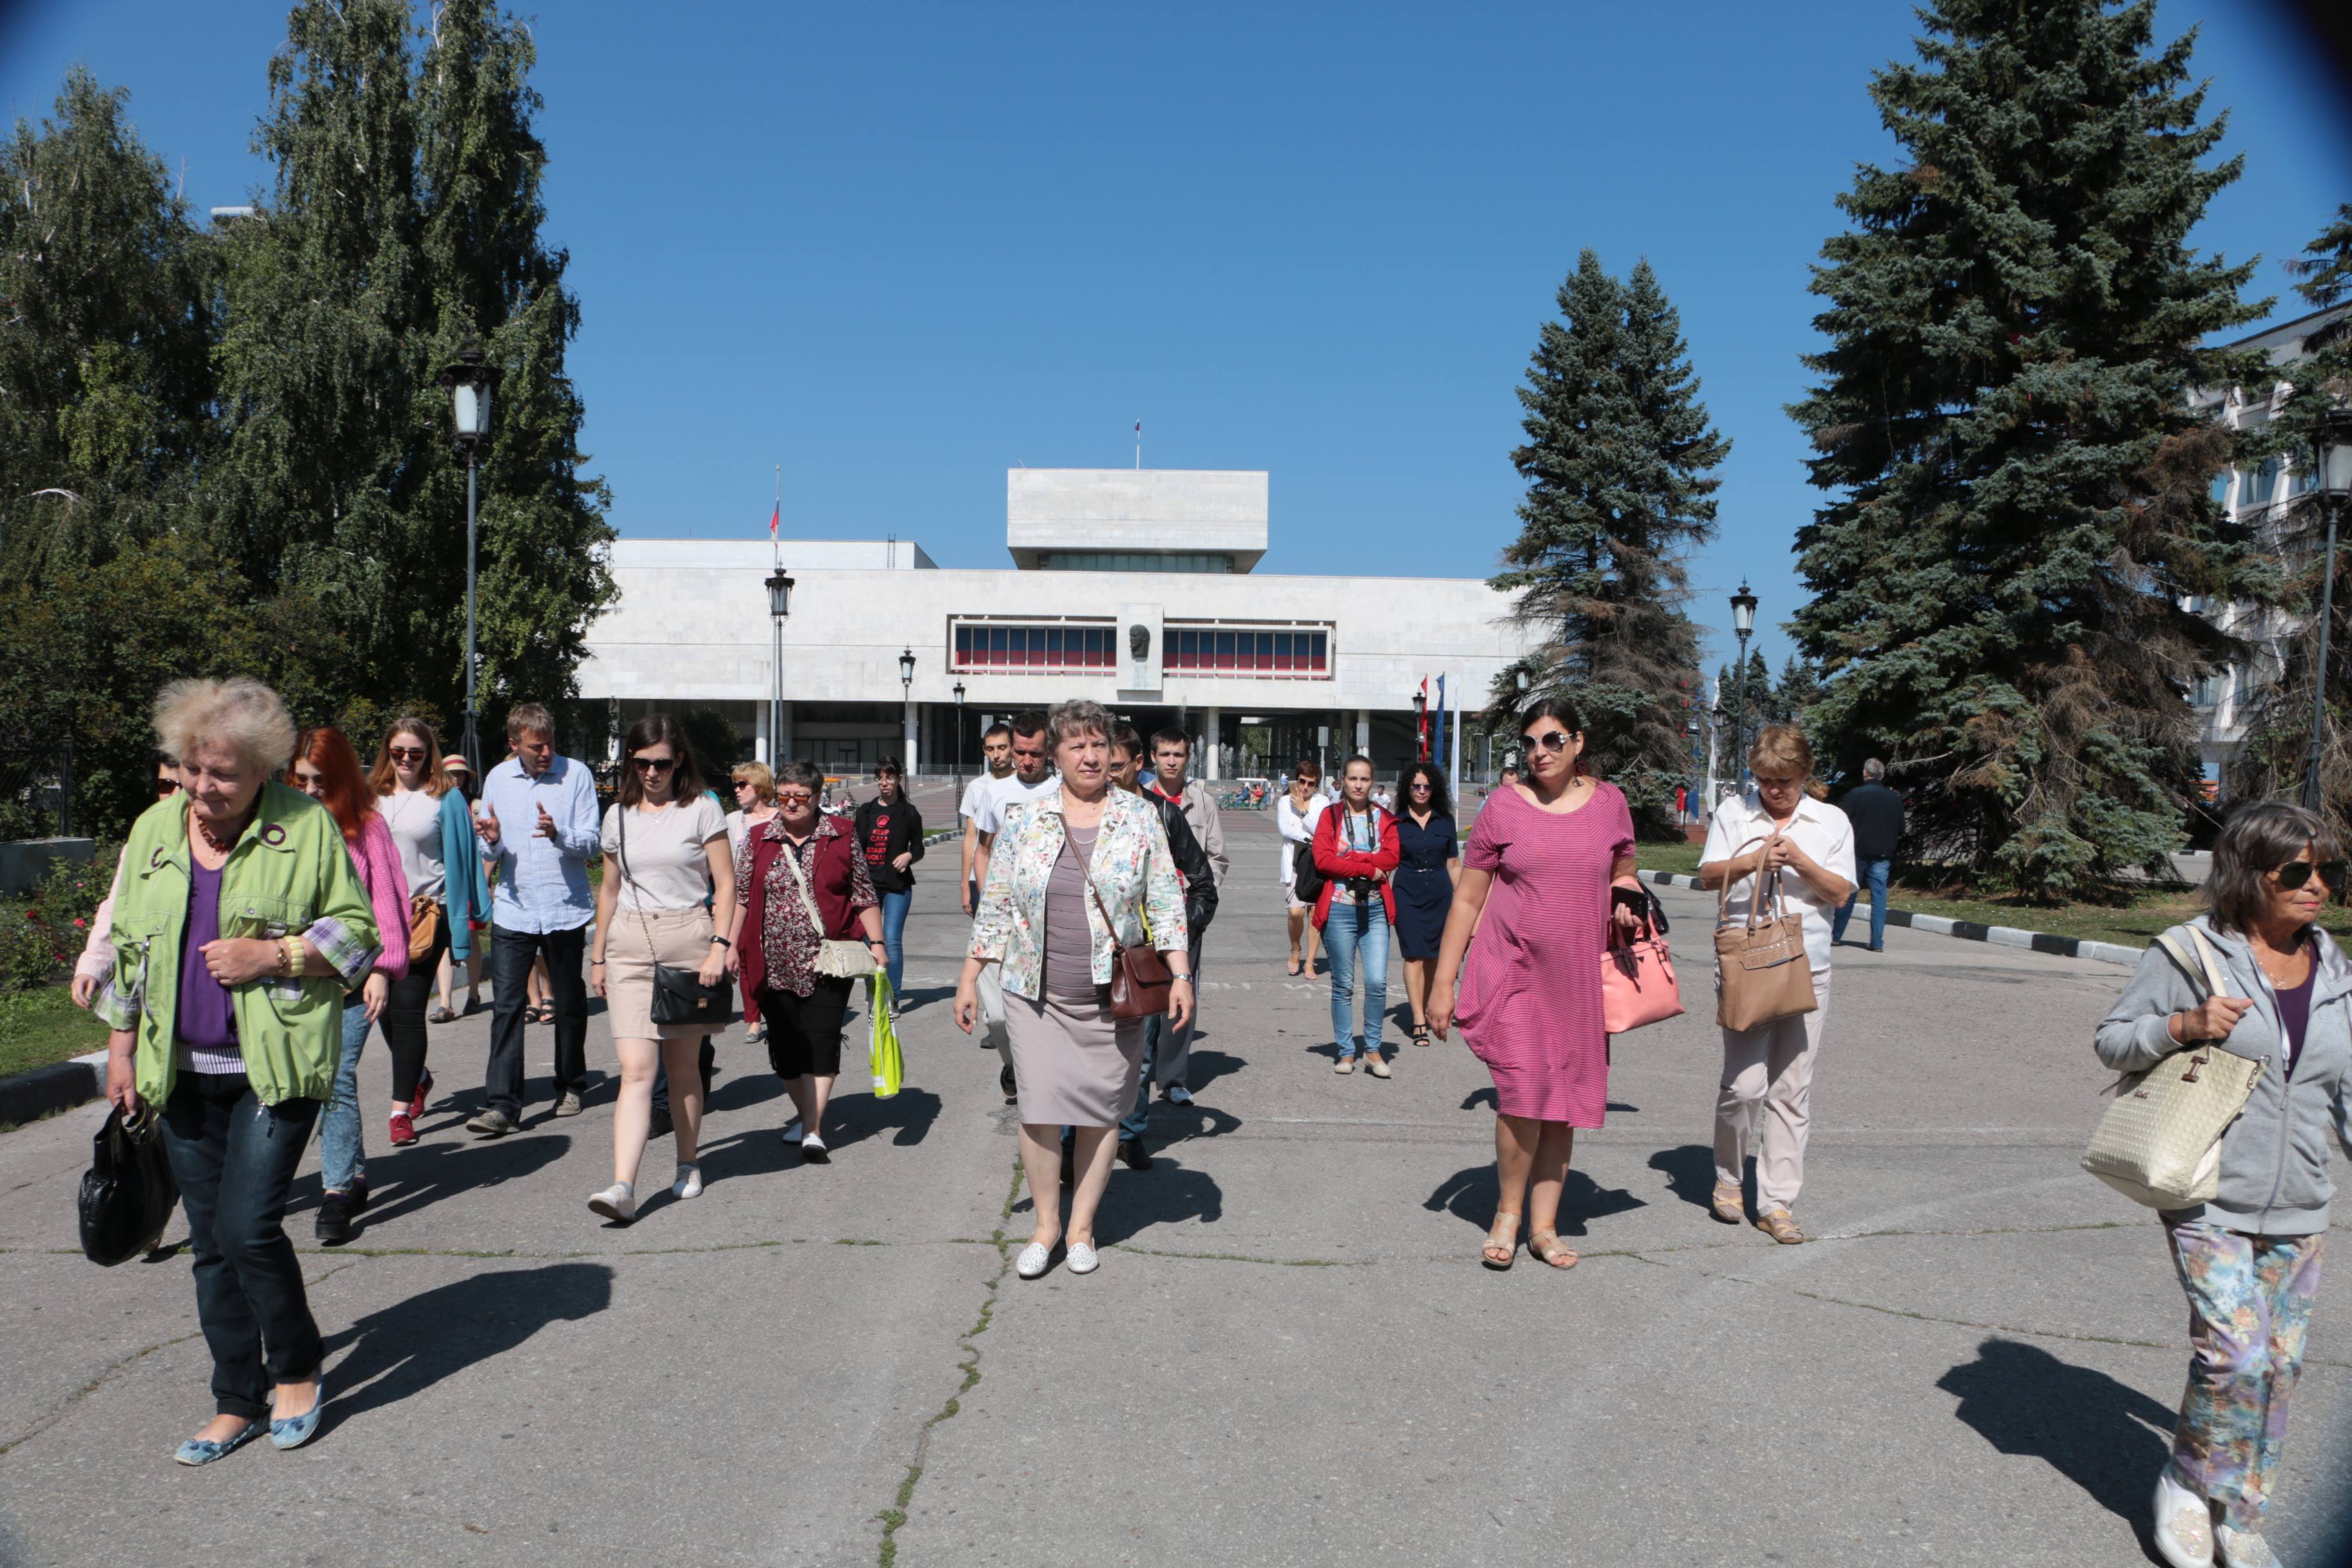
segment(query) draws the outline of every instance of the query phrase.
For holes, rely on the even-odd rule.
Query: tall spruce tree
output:
[[[1548,633],[1530,694],[1566,696],[1587,720],[1590,766],[1623,789],[1643,833],[1674,835],[1674,789],[1690,774],[1684,703],[1698,679],[1696,634],[1681,607],[1689,595],[1683,557],[1714,531],[1716,468],[1729,447],[1708,425],[1676,314],[1644,260],[1622,285],[1588,247],[1557,295],[1560,319],[1543,323],[1520,398],[1527,441],[1512,458],[1528,489],[1518,510],[1523,531],[1507,550],[1495,585],[1516,594],[1517,618]],[[1492,706],[1516,708],[1516,686],[1497,682]]]
[[[2189,405],[2193,389],[2228,384],[2243,366],[2200,343],[2261,313],[2239,298],[2252,268],[2191,252],[2186,238],[2213,194],[2239,175],[2237,158],[2211,164],[2227,117],[2208,120],[2189,72],[2192,38],[2154,46],[2152,0],[1928,0],[1917,62],[1889,64],[1869,89],[1907,165],[1862,168],[1839,203],[1854,227],[1827,241],[1811,288],[1830,304],[1815,321],[1832,346],[1804,362],[1822,380],[1790,412],[1814,440],[1811,481],[1832,495],[1799,535],[1801,571],[1813,595],[1792,626],[1828,679],[1813,721],[1836,766],[1885,754],[1913,795],[1913,823],[1935,853],[2038,895],[2055,894],[2177,847],[2199,776],[2188,686],[2234,651],[2231,637],[2179,605],[2184,595],[2258,599],[2269,593],[2262,565],[2210,497],[2210,478],[2230,458],[2231,434]]]

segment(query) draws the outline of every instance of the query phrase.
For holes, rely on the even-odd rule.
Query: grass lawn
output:
[[[72,1004],[68,987],[59,985],[0,995],[0,1078],[16,1074],[102,1048],[108,1037],[105,1026]]]

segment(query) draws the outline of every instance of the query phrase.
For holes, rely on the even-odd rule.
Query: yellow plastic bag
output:
[[[878,969],[870,975],[871,985],[869,993],[870,1049],[873,1089],[876,1098],[887,1100],[899,1092],[903,1082],[903,1059],[895,1027],[894,999],[887,973]]]

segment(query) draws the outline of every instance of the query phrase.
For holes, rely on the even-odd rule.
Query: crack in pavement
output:
[[[139,1361],[151,1354],[201,1337],[200,1330],[149,1345],[121,1358],[110,1364],[96,1377],[66,1397],[30,1427],[16,1436],[0,1443],[0,1457],[5,1455],[60,1422],[77,1405]]]

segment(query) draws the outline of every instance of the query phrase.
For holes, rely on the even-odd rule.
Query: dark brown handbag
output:
[[[1087,885],[1105,920],[1107,930],[1113,933],[1113,966],[1108,988],[1110,1016],[1118,1020],[1140,1019],[1163,1015],[1168,1011],[1174,975],[1160,952],[1150,944],[1147,921],[1147,942],[1142,946],[1123,946],[1117,942],[1117,928],[1088,873]]]

